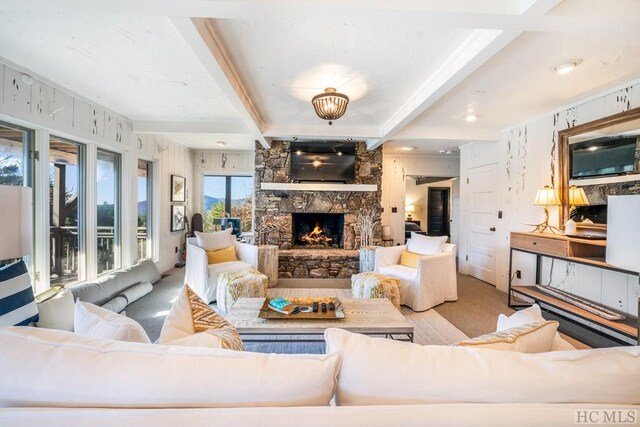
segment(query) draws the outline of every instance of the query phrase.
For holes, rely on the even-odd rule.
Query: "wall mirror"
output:
[[[640,107],[628,111],[600,119],[558,132],[559,148],[559,167],[560,173],[559,192],[562,204],[560,211],[560,224],[564,224],[570,217],[570,209],[569,190],[572,185],[583,189],[590,204],[576,207],[571,216],[578,224],[578,228],[606,229],[607,195],[640,194]]]

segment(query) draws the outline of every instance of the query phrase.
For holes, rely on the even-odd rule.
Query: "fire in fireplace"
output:
[[[343,248],[344,214],[306,213],[292,213],[292,231],[293,247],[304,248]]]

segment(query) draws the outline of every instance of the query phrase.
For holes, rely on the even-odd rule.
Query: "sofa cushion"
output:
[[[188,285],[184,285],[177,299],[166,318],[158,342],[160,344],[165,344],[191,346],[202,346],[214,348],[222,348],[239,351],[243,351],[243,343],[236,329],[207,305]]]
[[[134,320],[95,305],[77,300],[75,306],[74,325],[74,329],[76,333],[99,339],[105,339],[131,342],[150,343],[150,340],[142,327]]]
[[[537,322],[544,322],[545,320],[542,314],[540,306],[534,303],[532,306],[522,310],[517,311],[509,317],[501,313],[498,317],[496,331],[500,331],[511,328]],[[569,343],[569,342],[562,338],[557,331],[554,335],[553,343],[550,351],[560,351],[573,350],[576,348]]]
[[[232,227],[222,231],[206,233],[195,231],[197,245],[205,250],[216,250],[221,249],[227,247],[233,243],[232,232]]]
[[[423,346],[380,338],[373,338],[330,327],[325,333],[328,352],[337,352],[343,356],[336,394],[336,404],[342,405],[412,404],[457,402],[482,403],[603,403],[640,404],[640,347],[624,347],[531,354],[464,347],[440,346]]]
[[[237,261],[235,245],[232,244],[224,248],[216,250],[207,250],[208,264],[220,264],[218,263]]]
[[[74,318],[75,306],[73,296],[69,291],[62,291],[44,301],[37,304],[39,315],[39,319],[36,325],[37,327],[70,331],[74,331]]]
[[[414,232],[411,233],[411,239],[407,243],[407,250],[414,253],[424,255],[431,255],[441,253],[448,238],[448,236],[443,236],[433,237],[421,235]]]
[[[0,326],[8,326],[27,325],[38,321],[38,312],[30,279],[27,267],[23,260],[21,260],[0,268]]]
[[[250,407],[283,406],[313,406],[328,405],[333,395],[339,368],[340,355],[291,355],[238,352],[221,349],[194,348],[100,340],[68,332],[35,328],[8,327],[0,329],[0,378],[3,385],[0,389],[0,407],[147,408]]]
[[[551,350],[556,332],[559,324],[555,321],[542,321],[519,326],[484,335],[471,339],[460,341],[455,345],[462,346],[529,353],[539,353],[546,352]]]

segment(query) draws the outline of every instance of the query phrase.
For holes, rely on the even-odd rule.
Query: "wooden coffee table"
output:
[[[414,327],[394,306],[388,299],[349,299],[341,298],[342,306],[346,318],[331,320],[293,319],[264,319],[258,318],[258,314],[266,298],[239,298],[225,317],[243,336],[243,341],[248,342],[323,342],[324,331],[328,328],[335,327],[357,333],[413,342],[414,332]]]

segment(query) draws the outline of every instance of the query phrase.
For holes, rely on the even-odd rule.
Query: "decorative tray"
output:
[[[312,311],[307,312],[301,311],[296,314],[285,314],[269,308],[269,304],[271,299],[267,298],[259,312],[258,317],[265,319],[309,319],[316,320],[320,319],[324,320],[343,319],[345,316],[340,300],[335,297],[309,297],[305,298],[286,298],[292,304],[302,309],[306,307],[312,308],[315,301],[320,305],[324,303],[328,305],[331,301],[335,306],[335,310],[329,310],[322,312],[320,308],[317,313]]]

